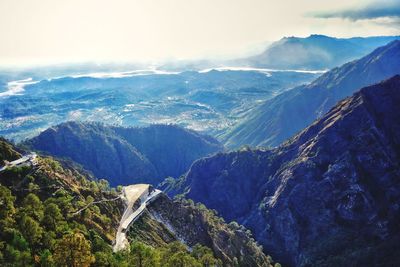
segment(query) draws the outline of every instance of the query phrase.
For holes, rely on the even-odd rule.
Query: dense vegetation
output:
[[[112,253],[111,247],[101,236],[102,231],[87,228],[90,220],[95,216],[101,216],[98,206],[94,205],[83,212],[78,218],[74,219],[71,214],[64,211],[73,209],[74,205],[70,205],[71,200],[68,194],[62,193],[57,193],[56,197],[51,197],[42,202],[36,194],[31,192],[25,195],[18,207],[14,206],[16,198],[7,187],[0,186],[0,234],[0,265],[5,266],[32,266],[36,265],[45,266],[71,266],[75,267],[82,266],[152,266],[222,266],[222,262],[214,257],[211,249],[197,244],[190,253],[183,244],[176,242],[171,243],[162,248],[155,249],[140,242],[132,242],[130,251],[124,251],[117,253]],[[103,222],[107,225],[110,222],[103,218]],[[18,174],[20,170],[14,170],[14,174]],[[94,202],[90,199],[89,204]]]
[[[110,184],[114,186],[122,184],[149,183],[156,185],[166,177],[171,176],[177,177],[187,171],[193,161],[223,149],[222,145],[213,138],[173,125],[152,125],[148,127],[134,128],[114,127],[96,123],[67,122],[48,129],[43,132],[38,136],[26,142],[25,145],[53,156],[69,158],[82,165],[88,170],[92,171],[96,177],[101,178],[107,177]]]
[[[140,242],[132,242],[130,251],[124,251],[117,253],[113,253],[110,244],[114,232],[110,217],[117,207],[105,201],[96,205],[94,197],[103,195],[104,199],[116,199],[116,192],[109,189],[107,181],[90,182],[83,178],[80,182],[87,183],[80,190],[86,191],[86,198],[71,188],[58,187],[51,181],[46,181],[49,173],[56,168],[56,174],[64,174],[58,163],[50,159],[40,159],[41,170],[34,171],[30,167],[12,168],[1,174],[1,181],[11,187],[16,195],[6,187],[0,184],[0,266],[32,266],[36,265],[47,266],[138,266],[222,266],[222,261],[215,258],[211,249],[200,245],[194,246],[191,252],[182,244],[178,242],[167,244],[162,248],[155,249]],[[14,180],[11,184],[6,181]]]
[[[0,224],[0,261],[2,266],[29,266],[39,264],[43,266],[87,266],[95,261],[97,252],[112,254],[110,243],[115,233],[115,223],[120,215],[120,202],[116,191],[109,188],[108,183],[104,180],[96,182],[89,180],[73,170],[65,169],[57,162],[49,158],[39,158],[37,167],[26,166],[9,168],[0,174],[0,201],[1,205]]]
[[[147,211],[138,219],[129,231],[129,235],[131,239],[150,244],[155,247],[163,247],[167,244],[178,240],[183,242],[190,247],[195,247],[199,243],[211,248],[216,256],[221,259],[223,264],[227,266],[238,266],[269,267],[274,265],[272,258],[264,255],[261,248],[253,238],[250,231],[244,227],[234,222],[227,224],[222,218],[217,216],[217,212],[206,208],[202,203],[195,203],[191,200],[179,199],[172,201],[164,195],[158,198],[156,202],[150,204]]]
[[[194,228],[189,225],[185,228],[179,229],[180,233],[186,233],[190,247],[188,247],[175,237],[161,244],[156,244],[147,240],[140,240],[139,236],[150,234],[156,230],[145,227],[139,223],[133,227],[139,235],[130,237],[132,241],[130,250],[113,253],[112,245],[124,205],[119,196],[119,189],[111,188],[106,180],[95,180],[91,177],[83,174],[75,168],[76,164],[65,161],[63,165],[51,158],[39,157],[32,166],[9,167],[0,173],[0,266],[104,266],[229,266],[234,260],[227,251],[228,257],[221,257],[225,252],[219,249],[206,247],[207,243],[201,237],[201,233],[196,233]],[[247,247],[252,246],[258,250],[253,252],[263,259],[264,255],[253,240],[244,238],[235,244],[235,249],[247,251]],[[208,231],[217,233],[228,226],[222,222],[210,224],[206,221],[221,220],[214,215],[203,219]],[[161,202],[152,202],[152,208],[163,208],[168,203],[171,213],[184,203],[174,202],[162,195]],[[20,156],[13,146],[5,140],[2,147],[6,149],[6,159],[10,160]],[[162,235],[169,235],[167,225],[159,226],[163,228]],[[200,212],[214,214],[204,207]],[[245,257],[252,257],[251,253]]]
[[[204,267],[209,266],[222,267],[223,265],[221,260],[215,258],[211,249],[198,244],[189,251],[187,247],[178,241],[172,242],[161,248],[154,248],[138,241],[136,241],[131,243],[130,252],[125,251],[117,254],[116,259],[117,266],[126,266],[149,267],[176,267],[180,266],[185,267]],[[121,263],[120,258],[124,258]]]

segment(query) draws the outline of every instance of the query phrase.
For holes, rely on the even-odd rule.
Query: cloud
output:
[[[386,18],[390,18],[396,21],[400,18],[400,1],[396,0],[388,0],[384,1],[375,1],[365,6],[356,8],[336,11],[319,12],[311,14],[312,17],[321,18],[340,18],[354,20],[364,20]]]

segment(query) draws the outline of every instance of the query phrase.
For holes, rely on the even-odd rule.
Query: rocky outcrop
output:
[[[272,266],[273,263],[271,258],[264,255],[260,246],[256,243],[247,229],[237,224],[227,224],[211,210],[200,204],[195,205],[192,201],[172,201],[166,195],[161,194],[158,198],[149,204],[145,212],[132,226],[129,234],[132,239],[139,240],[156,247],[161,247],[168,243],[178,240],[191,248],[198,244],[211,248],[216,256],[223,261],[224,266],[249,266],[253,267],[260,266],[267,267]]]
[[[80,164],[99,178],[107,178],[112,185],[139,183],[151,183],[155,185],[168,176],[177,177],[187,171],[194,160],[223,149],[222,145],[212,138],[172,125],[154,125],[143,128],[128,128],[107,126],[95,123],[67,122],[48,129],[24,144],[34,149],[58,157],[66,157]]]
[[[279,261],[294,266],[328,266],[346,264],[353,266],[370,265],[394,266],[400,263],[398,242],[400,234],[400,95],[400,76],[396,76],[386,81],[363,89],[350,97],[340,102],[320,119],[281,146],[273,150],[249,149],[220,154],[196,161],[186,176],[179,182],[181,190],[187,192],[186,196],[203,203],[208,207],[217,210],[226,220],[236,220],[252,230],[256,238],[271,255]]]
[[[321,117],[340,100],[352,94],[357,90],[365,86],[370,85],[391,77],[396,74],[400,74],[400,41],[393,41],[387,45],[377,49],[368,55],[360,59],[331,70],[320,77],[310,84],[298,87],[283,93],[274,98],[268,100],[254,110],[229,132],[223,136],[224,142],[228,147],[240,147],[241,145],[264,146],[277,146],[309,125],[316,119]]]

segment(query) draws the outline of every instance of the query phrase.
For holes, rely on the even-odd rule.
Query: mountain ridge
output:
[[[31,164],[9,165],[0,171],[0,266],[7,266],[129,266],[136,265],[138,257],[149,266],[175,266],[173,260],[187,260],[194,266],[203,266],[203,263],[212,263],[216,266],[232,266],[236,263],[246,266],[272,267],[272,259],[266,256],[251,236],[250,232],[242,226],[227,224],[212,211],[207,209],[204,205],[196,205],[189,201],[173,201],[163,194],[149,204],[144,213],[128,232],[131,249],[113,253],[112,248],[120,219],[125,207],[118,188],[111,188],[106,180],[97,180],[71,167],[67,167],[50,157],[37,156]],[[20,150],[4,139],[0,139],[0,155],[6,155],[5,160],[10,161],[21,158]],[[233,246],[220,246],[226,242],[226,237]],[[244,256],[241,251],[247,251]],[[165,219],[159,220],[160,215]]]
[[[265,102],[254,110],[231,130],[221,137],[226,146],[233,148],[248,144],[254,146],[277,146],[282,142],[300,131],[326,112],[339,100],[350,95],[358,89],[400,73],[400,40],[392,42],[385,46],[378,48],[366,56],[358,60],[350,62],[329,71],[322,75],[310,84],[297,87],[287,91]]]
[[[273,43],[269,46],[261,53],[244,60],[243,61],[252,66],[282,69],[306,69],[310,70],[325,69],[329,69],[363,56],[371,52],[376,48],[387,44],[392,41],[400,38],[400,36],[382,36],[362,37],[340,38],[317,34],[312,34],[307,37],[285,37]]]
[[[178,177],[186,171],[194,160],[224,149],[222,145],[214,139],[174,125],[154,125],[142,128],[107,126],[101,124],[76,122],[70,121],[48,129],[32,139],[25,141],[24,145],[53,156],[70,158],[80,164],[88,170],[92,171],[96,177],[107,178],[112,185],[138,183],[142,182],[156,184],[169,176]]]
[[[400,186],[398,178],[400,174],[400,109],[400,76],[396,75],[390,79],[362,89],[352,96],[341,101],[320,119],[316,121],[300,133],[279,147],[271,150],[244,148],[240,150],[226,153],[220,153],[208,158],[199,160],[194,163],[188,173],[177,182],[177,187],[190,198],[218,211],[227,221],[236,220],[252,230],[263,247],[282,263],[293,266],[314,265],[330,266],[334,263],[355,265],[376,264],[381,261],[386,261],[388,265],[400,262],[400,258],[395,256],[400,248],[386,244],[394,244],[400,231],[396,225],[400,222],[397,212],[400,199]]]

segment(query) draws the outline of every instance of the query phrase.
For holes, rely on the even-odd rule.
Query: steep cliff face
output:
[[[393,41],[385,46],[378,48],[368,55],[358,60],[345,64],[326,73],[308,85],[301,86],[285,92],[267,101],[253,111],[241,122],[225,134],[222,138],[227,146],[232,147],[238,147],[242,145],[263,146],[277,146],[309,125],[316,119],[322,116],[341,99],[350,95],[362,87],[376,83],[400,73],[400,41]]]
[[[223,261],[224,266],[262,266],[267,267],[273,264],[272,259],[264,255],[260,246],[256,243],[247,229],[237,224],[226,224],[223,219],[217,217],[214,211],[208,209],[202,204],[195,204],[189,200],[173,201],[163,194],[148,206],[146,213],[139,220],[135,222],[130,231],[130,237],[134,240],[139,240],[157,247],[161,247],[171,242],[178,240],[192,249],[197,243],[206,246],[212,249],[215,255]]]
[[[155,125],[144,128],[132,128],[110,127],[98,124],[74,122],[68,122],[48,129],[36,137],[24,143],[32,148],[54,156],[70,158],[94,173],[98,178],[107,178],[112,185],[140,183],[148,183],[157,184],[168,176],[176,177],[187,171],[194,160],[224,149],[215,139],[172,125]]]
[[[336,263],[355,265],[370,264],[395,264],[400,262],[398,246],[387,244],[396,244],[400,231],[399,226],[400,187],[400,76],[396,76],[379,84],[364,88],[353,96],[340,102],[323,117],[281,146],[272,150],[253,150],[249,149],[217,155],[197,161],[180,183],[182,191],[186,190],[189,197],[219,211],[224,218],[242,223],[253,231],[257,239],[271,255],[282,261],[292,265],[328,265]]]

